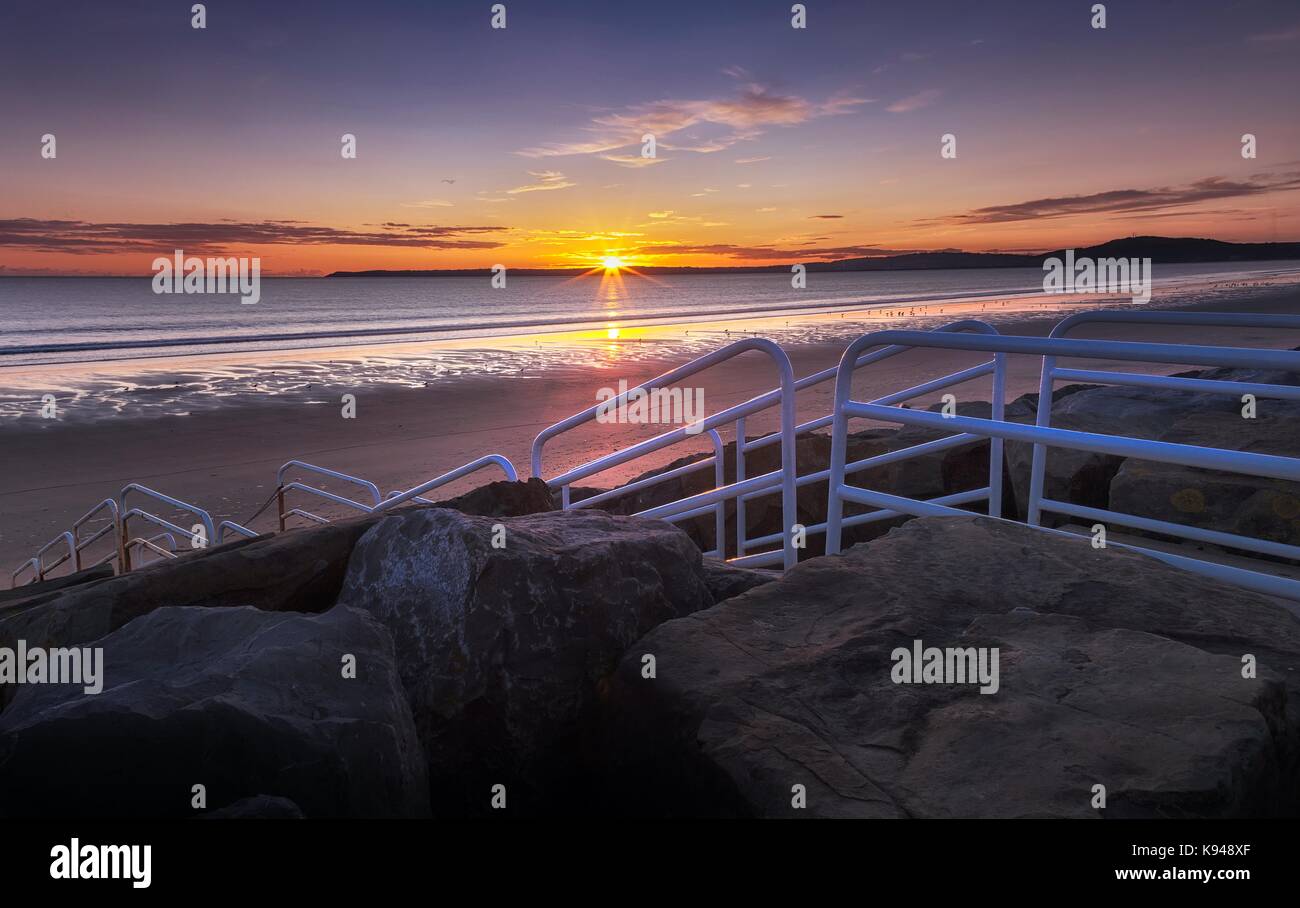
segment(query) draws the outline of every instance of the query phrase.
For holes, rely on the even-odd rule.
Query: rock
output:
[[[606,756],[608,799],[629,813],[786,816],[1093,816],[1092,785],[1105,784],[1109,816],[1208,816],[1296,812],[1300,717],[1300,621],[1276,601],[1118,549],[1093,550],[1087,539],[1063,538],[1007,522],[973,518],[922,518],[841,556],[810,559],[773,582],[704,611],[661,625],[629,650],[611,684],[604,711],[611,731]],[[926,647],[999,647],[1000,688],[987,696],[971,685],[894,685],[891,653],[920,639]],[[656,654],[657,678],[643,679],[638,659],[641,652]],[[1242,654],[1258,658],[1259,679],[1242,678]],[[791,809],[793,785],[806,785],[807,809]]]
[[[1124,462],[1109,486],[1109,507],[1115,511],[1293,545],[1300,545],[1300,483],[1131,459]],[[1265,401],[1256,419],[1242,419],[1239,413],[1227,415],[1201,413],[1185,416],[1162,433],[1159,440],[1207,447],[1300,457],[1300,406]]]
[[[535,811],[549,797],[560,810],[581,780],[582,734],[598,690],[626,648],[658,624],[712,604],[699,551],[682,532],[663,522],[581,511],[547,513],[504,520],[504,547],[493,548],[494,521],[447,510],[425,509],[389,517],[368,530],[353,553],[339,603],[369,612],[388,626],[396,642],[397,664],[430,765],[435,813],[451,814],[487,812],[491,784],[507,784],[512,812]]]
[[[392,640],[382,625],[355,609],[335,608],[322,615],[275,613],[248,608],[160,608],[90,645],[104,650],[103,692],[87,696],[80,685],[23,685],[0,719],[0,814],[7,816],[193,817],[193,785],[204,784],[208,803],[228,804],[269,791],[291,800],[310,817],[406,817],[428,815],[428,789],[424,762],[394,664]],[[343,677],[344,656],[355,656],[356,678]]]
[[[334,606],[354,544],[374,523],[388,515],[367,516],[247,539],[165,560],[114,578],[71,588],[53,596],[30,597],[7,605],[0,602],[0,646],[12,646],[20,638],[34,646],[69,646],[96,639],[161,606],[194,606],[221,607],[251,605],[263,610],[319,613]],[[492,516],[513,516],[551,508],[550,492],[540,479],[523,482],[493,482],[440,505]],[[414,505],[397,510],[404,512],[426,506]]]
[[[1070,385],[1056,390],[1053,395],[1051,427],[1114,434],[1134,434],[1158,420],[1159,404],[1149,400],[1150,407],[1133,424],[1116,422],[1112,414],[1133,405],[1128,388]],[[1107,506],[1109,484],[1123,461],[1120,457],[1057,447],[1047,449],[1044,473],[1044,497],[1102,509]],[[1015,510],[1006,510],[1003,515],[1023,520],[1027,518],[1032,469],[1032,444],[1009,441],[1003,445]],[[1038,394],[1023,395],[1007,407],[1007,419],[1033,426],[1036,422]],[[1070,521],[1055,514],[1044,513],[1043,525],[1054,526]]]
[[[1255,450],[1300,457],[1300,402],[1260,400],[1258,419],[1243,419],[1240,397],[1191,392],[1108,386],[1070,385],[1054,393],[1052,427],[1238,450]],[[1045,496],[1099,509],[1111,507],[1112,483],[1127,463],[1124,458],[1051,447],[1046,458]],[[1008,441],[1006,451],[1020,518],[1026,517],[1031,471],[1032,445]],[[1300,383],[1300,375],[1260,370],[1213,369],[1178,374],[1183,377],[1293,385]],[[1025,395],[1009,409],[1009,418],[1033,424],[1037,395]],[[1048,513],[1043,522],[1050,526],[1068,522],[1072,519]],[[1230,521],[1216,528],[1233,532]]]
[[[227,806],[197,815],[198,819],[303,819],[302,810],[292,801],[286,798],[262,795],[249,798],[245,798]]]
[[[20,603],[31,604],[31,600],[39,599],[44,602],[55,593],[71,587],[94,582],[114,576],[114,567],[109,564],[102,564],[67,575],[24,585],[7,590],[0,591],[0,610]]]
[[[922,455],[852,474],[852,483],[892,494],[928,499],[986,486],[989,468],[989,442],[983,441],[932,454]],[[706,468],[612,500],[599,507],[609,513],[632,514],[710,490],[716,485],[713,470]],[[918,427],[876,428],[856,432],[849,436],[847,459],[849,463],[945,437],[948,433]],[[780,490],[746,503],[746,538],[754,539],[783,531]],[[823,431],[799,436],[796,446],[797,469],[800,477],[829,468],[831,438]],[[825,523],[828,490],[825,480],[798,487],[796,521],[806,527]],[[911,518],[899,517],[845,528],[842,542],[846,545],[873,539]],[[779,444],[770,444],[747,454],[746,475],[751,478],[779,469]],[[715,519],[710,514],[677,523],[705,551],[716,547]],[[726,503],[726,556],[735,557],[736,517],[734,502]],[[686,456],[632,479],[629,484],[702,460],[707,454]],[[959,402],[958,415],[989,418],[992,406],[986,402]],[[816,557],[824,552],[824,535],[810,534],[799,558]],[[724,447],[725,482],[736,482],[734,441]],[[1013,513],[1014,505],[1009,474],[1004,481],[1004,508]],[[576,487],[571,493],[575,502],[605,490]],[[871,510],[851,503],[845,509],[846,517]]]
[[[704,581],[712,596],[714,604],[732,598],[750,590],[779,578],[780,574],[773,571],[749,569],[735,566],[711,558],[703,560]]]
[[[451,508],[467,514],[497,517],[515,517],[555,510],[556,506],[552,493],[544,480],[534,477],[524,481],[497,481],[476,488],[456,498],[436,503],[433,507]]]
[[[354,520],[286,532],[201,551],[92,584],[73,587],[52,598],[0,609],[0,646],[12,646],[21,638],[31,646],[67,646],[80,645],[112,633],[134,619],[164,606],[236,607],[249,605],[269,611],[321,612],[334,605],[352,548],[369,524]]]

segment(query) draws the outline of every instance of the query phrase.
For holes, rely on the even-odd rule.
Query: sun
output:
[[[608,271],[616,271],[625,266],[622,259],[616,256],[607,256],[602,259],[602,266]]]

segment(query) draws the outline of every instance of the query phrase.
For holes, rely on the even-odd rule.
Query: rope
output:
[[[275,491],[271,493],[270,497],[246,520],[241,522],[241,525],[247,527],[258,517],[262,514],[273,501],[275,501],[280,491],[279,486]]]

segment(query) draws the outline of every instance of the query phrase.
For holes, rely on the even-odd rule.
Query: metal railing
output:
[[[183,537],[197,538],[200,543],[195,548],[204,548],[218,539],[216,524],[210,514],[202,508],[136,483],[130,483],[121,490],[118,497],[119,563],[122,573],[132,570],[131,551],[133,547],[142,546],[160,556],[175,557],[175,538],[171,538],[171,550],[165,550],[153,543],[155,538],[131,537],[130,520],[134,517],[173,533],[179,533]],[[180,526],[158,515],[138,507],[127,508],[126,499],[133,493],[144,496],[171,507],[176,510],[190,513],[199,519],[201,531]]]
[[[115,561],[118,573],[125,573],[135,567],[178,556],[177,536],[191,539],[196,549],[223,544],[235,537],[256,538],[260,533],[231,519],[217,523],[206,509],[132,482],[123,488],[116,499],[105,499],[73,523],[72,528],[57,535],[11,573],[11,587],[42,581],[62,565],[69,564],[73,572]],[[285,493],[297,491],[368,513],[386,510],[410,501],[429,505],[423,494],[487,467],[499,467],[509,481],[517,481],[517,472],[509,460],[500,455],[486,455],[404,492],[394,492],[384,499],[374,482],[293,459],[278,470],[276,492],[263,507],[279,501],[278,529],[285,530],[287,517],[298,516],[315,523],[329,523],[329,519],[301,508],[285,509]],[[369,494],[372,504],[361,503],[299,481],[285,482],[286,473],[294,469],[357,485]],[[128,496],[142,497],[192,515],[200,522],[188,529],[142,507],[126,505]],[[89,546],[108,535],[114,539],[114,550],[91,564],[83,564],[82,552]],[[151,536],[132,535],[131,520],[146,522],[164,531]],[[108,522],[83,537],[83,532],[92,521],[106,518]],[[64,546],[67,550],[51,562],[45,562],[46,553]]]
[[[904,403],[924,395],[992,373],[997,367],[993,360],[890,395],[879,400],[894,403]],[[915,457],[981,441],[975,436],[962,436],[885,453],[854,464],[851,472],[887,465]],[[746,538],[746,503],[771,491],[761,489],[737,498],[737,555],[743,557],[748,547],[769,544],[777,537],[770,535],[750,540]],[[746,471],[745,454],[769,445],[778,437],[770,434],[750,441],[746,438],[745,420],[742,416],[735,425],[737,479],[743,479]],[[937,332],[956,333],[999,334],[993,326],[980,320],[965,319],[932,329]],[[835,378],[839,367],[830,367],[795,382],[796,393]],[[799,423],[794,431],[797,437],[831,425],[834,413]],[[965,500],[978,500],[978,492],[996,493],[993,509],[1001,509],[1001,474],[991,480],[989,489],[959,494]],[[906,347],[894,347],[861,356],[856,367],[881,361],[906,351]],[[821,470],[799,475],[796,464],[796,488],[828,480],[829,470]],[[823,522],[805,528],[806,535],[817,535],[825,531]],[[851,519],[849,525],[885,519],[885,515]],[[1000,393],[995,395],[994,406],[1000,417],[1004,404]],[[998,440],[995,456],[1000,457],[1002,443]],[[997,380],[994,388],[1001,388],[1002,382]]]
[[[514,482],[518,480],[517,472],[512,463],[502,455],[493,454],[481,457],[404,492],[394,491],[372,510],[386,510],[411,501],[421,504],[435,504],[431,500],[421,497],[426,493],[485,468],[496,466],[502,470],[507,481]]]
[[[716,472],[714,489],[640,511],[633,515],[677,522],[712,513],[715,519],[716,547],[707,555],[722,558],[725,551],[725,502],[751,492],[779,487],[782,497],[782,532],[768,541],[781,543],[780,549],[734,558],[731,563],[749,566],[781,565],[791,568],[797,559],[793,537],[796,513],[795,486],[795,379],[788,355],[774,342],[760,338],[746,338],[693,360],[544,429],[533,441],[531,456],[534,475],[541,476],[544,444],[559,434],[596,419],[599,414],[624,405],[634,395],[670,386],[701,371],[751,351],[763,352],[778,366],[779,388],[702,419],[689,426],[683,426],[580,465],[546,480],[551,489],[560,489],[562,509],[591,508],[616,497],[638,491],[686,474],[711,468]],[[776,436],[781,446],[781,465],[778,469],[754,478],[740,478],[732,484],[725,483],[722,442],[716,428],[779,405],[780,429]],[[715,452],[702,460],[575,502],[569,497],[572,483],[622,465],[707,432]]]
[[[286,520],[292,516],[298,516],[316,524],[330,523],[330,519],[297,507],[285,510],[285,493],[292,491],[299,491],[366,514],[390,509],[405,503],[434,504],[431,500],[421,497],[426,493],[483,469],[496,466],[501,469],[508,481],[517,481],[518,475],[512,463],[502,455],[490,454],[479,458],[405,491],[395,491],[384,497],[375,483],[349,474],[296,460],[285,463],[277,473],[278,522],[280,530],[286,529]],[[285,476],[292,469],[312,473],[355,485],[367,492],[373,504],[355,500],[297,481],[285,483]]]
[[[780,443],[783,433],[775,432],[750,440],[745,431],[747,417],[783,400],[780,386],[722,412],[717,416],[733,415],[737,483],[747,482],[747,491],[735,496],[736,543],[734,563],[754,566],[774,563],[770,552],[749,558],[749,549],[779,543],[792,531],[788,521],[781,531],[748,540],[746,505],[754,499],[779,492],[784,466],[759,477],[747,477],[747,453]],[[687,464],[572,502],[566,477],[590,475],[610,467],[630,447],[588,462],[548,481],[549,486],[561,489],[563,509],[588,508],[696,472],[714,468],[716,488],[725,486],[724,445],[716,428],[708,429],[715,453]],[[544,446],[549,440],[596,418],[602,406],[596,405],[544,429],[533,441],[531,458],[534,475],[542,476]],[[664,387],[717,362],[711,353],[629,389],[624,397],[602,405],[608,408],[640,391]],[[903,402],[939,389],[990,373],[994,367],[993,361],[889,396],[891,401]],[[960,440],[886,454],[861,466],[862,470],[926,453],[982,440],[968,435]],[[704,555],[725,558],[725,500],[718,500],[713,506],[716,546]],[[997,335],[996,329],[984,321],[969,319],[950,323],[933,330],[944,332],[972,332]],[[834,366],[794,381],[794,393],[831,381],[838,372]],[[641,444],[645,455],[680,440],[680,431],[668,432]],[[796,438],[830,425],[833,417],[829,413],[794,426]],[[796,489],[827,479],[826,469],[799,476],[797,462],[793,467]],[[880,361],[903,351],[904,347],[865,355],[859,365]],[[824,522],[804,528],[808,535],[824,532]],[[676,521],[703,513],[697,511],[666,518]],[[993,483],[1000,507],[1000,474]],[[648,517],[654,509],[637,513]]]
[[[1013,354],[1030,354],[1044,356],[1044,372],[1060,376],[1055,360],[1065,356],[1134,362],[1245,368],[1300,372],[1300,352],[1244,348],[1000,336],[978,337],[911,331],[882,331],[859,338],[844,352],[836,381],[826,536],[826,553],[839,553],[845,501],[917,516],[970,516],[943,500],[922,501],[847,485],[847,424],[850,418],[863,418],[1117,456],[1290,481],[1300,481],[1300,459],[1295,458],[1054,428],[1046,424],[1051,405],[1050,393],[1039,397],[1038,424],[1031,426],[1006,421],[923,412],[875,402],[859,402],[851,399],[852,375],[862,350],[887,345]],[[1041,472],[1031,480],[1029,525],[1046,532],[1065,532],[1042,527],[1037,517],[1043,509],[1276,557],[1300,560],[1300,547],[1100,509],[1087,508],[1043,498]],[[1300,581],[1127,543],[1111,542],[1117,547],[1138,551],[1177,566],[1269,594],[1300,600]],[[1224,394],[1227,385],[1263,396],[1300,401],[1300,387],[1214,380],[1195,389]],[[1146,375],[1152,386],[1187,390],[1204,380]],[[1110,373],[1112,379],[1129,377],[1131,373]],[[989,469],[1001,470],[1000,461]]]
[[[375,483],[348,474],[296,460],[291,460],[280,467],[277,473],[278,528],[285,531],[287,519],[293,515],[317,524],[329,523],[329,519],[300,508],[285,509],[286,492],[299,491],[367,514],[382,502],[383,498],[378,487]],[[315,474],[355,485],[368,492],[373,503],[369,505],[297,481],[285,483],[285,475],[292,469]]]

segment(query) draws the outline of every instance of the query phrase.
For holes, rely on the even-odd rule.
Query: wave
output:
[[[607,327],[608,315],[576,320],[571,316],[561,317],[395,326],[379,328],[353,328],[256,334],[232,333],[185,337],[88,341],[0,346],[0,357],[218,346],[276,345],[307,341],[318,342],[419,335],[446,335],[491,332],[498,336],[530,329],[560,329],[576,331]],[[747,305],[708,309],[672,310],[635,314],[618,318],[619,327],[632,327],[669,322],[688,324],[728,316],[744,316],[752,318],[853,309],[886,308],[899,305],[1034,294],[1041,293],[1041,287],[957,293],[846,299],[826,299],[800,304],[785,301],[765,306]]]

